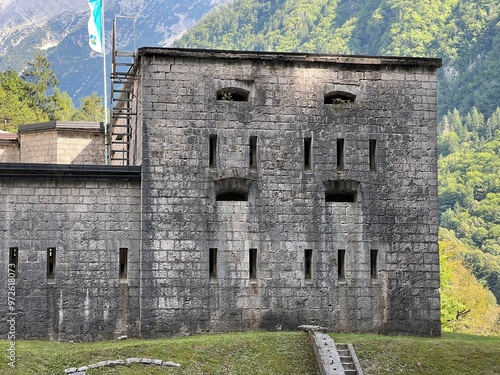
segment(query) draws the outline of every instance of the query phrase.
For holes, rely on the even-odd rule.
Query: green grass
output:
[[[65,368],[82,366],[105,360],[120,359],[131,357],[144,357],[181,363],[181,368],[158,368],[151,365],[135,365],[110,367],[88,371],[88,375],[109,374],[141,375],[146,374],[235,374],[239,375],[256,374],[303,375],[318,374],[312,347],[306,334],[302,332],[246,332],[215,335],[205,335],[157,340],[131,340],[75,344],[38,341],[17,341],[16,347],[18,362],[14,371],[9,368],[6,355],[0,356],[0,374],[63,374]],[[429,338],[398,336],[386,336],[366,334],[331,334],[336,343],[349,342],[354,344],[365,375],[390,374],[420,374],[439,375],[500,374],[500,337],[487,337],[446,333],[440,338]],[[6,354],[7,343],[3,340],[0,344],[1,352]]]
[[[398,336],[387,336],[362,334],[331,334],[334,341],[339,343],[346,342],[353,344],[365,375],[390,374],[467,375],[472,374],[500,374],[500,337],[489,337],[459,334],[443,333],[442,338],[429,338]]]
[[[131,340],[75,344],[38,341],[18,341],[15,346],[18,362],[14,371],[10,370],[5,354],[0,360],[0,374],[63,374],[66,368],[83,366],[105,360],[123,359],[133,357],[159,359],[181,363],[181,368],[172,368],[138,364],[89,370],[87,375],[110,374],[187,374],[191,375],[204,374],[305,374],[317,374],[314,354],[307,335],[302,332],[248,332],[214,335],[205,335],[159,340]],[[3,341],[0,346],[7,348],[7,343]]]

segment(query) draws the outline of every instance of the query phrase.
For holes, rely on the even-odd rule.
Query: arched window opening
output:
[[[341,104],[354,103],[355,101],[356,95],[353,94],[348,92],[340,91],[334,91],[329,93],[325,94],[324,99],[324,104]]]
[[[235,177],[229,177],[225,178],[219,178],[214,180],[215,188],[215,198],[217,202],[226,201],[245,201],[245,202],[249,200],[250,188],[251,181],[247,178]]]
[[[329,203],[334,202],[356,203],[358,198],[358,194],[359,182],[352,180],[328,180],[324,181],[325,191],[325,202]]]
[[[241,88],[233,87],[226,87],[221,89],[217,90],[217,100],[226,101],[248,101],[249,99],[249,91]]]

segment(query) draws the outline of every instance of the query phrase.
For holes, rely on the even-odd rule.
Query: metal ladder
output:
[[[136,77],[133,67],[136,55],[135,38],[135,17],[115,16],[113,23],[113,36],[112,59],[111,82],[111,119],[110,160],[112,165],[130,165],[130,158],[131,142],[133,131],[133,123],[137,115],[134,105],[133,83]],[[121,21],[127,22],[128,27],[132,23],[132,29],[125,29],[125,32],[130,33],[133,39],[133,51],[118,51],[118,28],[117,23]],[[123,28],[119,30],[123,32]]]

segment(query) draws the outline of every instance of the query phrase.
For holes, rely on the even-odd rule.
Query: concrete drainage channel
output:
[[[298,328],[309,333],[313,345],[321,375],[363,375],[363,373],[353,347],[351,344],[335,344],[334,340],[327,334],[327,330],[323,327],[306,325],[303,325]]]

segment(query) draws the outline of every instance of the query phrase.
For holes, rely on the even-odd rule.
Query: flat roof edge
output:
[[[75,131],[98,132],[104,132],[104,126],[102,122],[84,122],[62,121],[51,121],[47,122],[28,124],[18,125],[18,133],[24,133],[36,131],[47,130],[56,130]]]
[[[139,181],[141,177],[141,166],[124,166],[102,165],[61,164],[15,163],[0,163],[0,179],[7,178],[49,178],[62,179],[60,178],[73,179],[85,178],[94,179],[112,179],[135,180]]]
[[[387,65],[424,66],[438,68],[442,66],[442,58],[414,57],[380,56],[344,55],[304,53],[279,52],[242,51],[199,49],[167,48],[149,47],[143,47],[138,49],[138,56],[159,55],[178,57],[204,58],[243,59],[269,61],[321,62],[337,64],[381,65]]]

